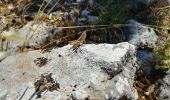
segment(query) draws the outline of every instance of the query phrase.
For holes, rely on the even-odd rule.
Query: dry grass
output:
[[[36,32],[36,31],[39,27],[39,25],[43,22],[44,22],[48,23],[49,22],[48,18],[49,20],[49,16],[52,10],[58,5],[59,5],[59,3],[63,0],[58,0],[48,11],[47,13],[44,13],[45,10],[49,5],[51,1],[52,0],[49,0],[45,5],[45,0],[43,0],[43,1],[37,13],[34,17],[33,23],[34,22],[35,23],[39,23],[39,24],[35,30],[32,31]],[[28,33],[27,37],[26,37],[25,41],[21,47],[20,48],[19,52],[24,52],[24,50],[26,46],[32,38],[35,33],[31,34]]]
[[[162,70],[170,68],[170,64],[169,59],[170,61],[170,56],[168,55],[169,51],[168,45],[169,47],[170,45],[169,46],[170,42],[170,7],[167,3],[166,0],[160,0],[151,7],[151,16],[152,22],[151,20],[152,25],[154,25],[158,27],[164,27],[167,29],[161,29],[157,28],[157,30],[159,38],[157,42],[157,47],[155,48],[155,52],[154,56],[155,54],[156,64],[157,62],[156,67],[158,69],[162,69]]]
[[[166,6],[168,7],[156,8],[152,9],[152,15],[154,19],[153,22],[154,25],[158,26],[165,27],[169,28],[170,26],[170,6]]]
[[[67,36],[62,35],[56,38],[49,38],[50,44],[52,44],[59,41],[70,41],[68,38],[75,36],[77,33],[78,35],[78,31],[74,31],[80,28],[90,28],[90,30],[105,30],[101,32],[106,32],[107,29],[115,29],[115,28],[121,31],[120,27],[128,27],[132,25],[120,24],[114,24],[117,23],[123,23],[127,20],[128,16],[128,9],[130,0],[127,0],[126,3],[123,3],[119,0],[113,0],[106,2],[102,2],[104,7],[103,11],[108,11],[103,15],[102,11],[100,16],[103,24],[108,24],[110,25],[106,25],[82,26],[72,26],[71,22],[63,22],[62,18],[60,16],[56,16],[50,15],[51,11],[62,2],[62,0],[58,0],[47,12],[47,13],[44,12],[45,10],[48,6],[50,4],[50,0],[49,1],[49,2],[45,2],[45,0],[43,0],[41,5],[38,11],[34,17],[33,21],[36,23],[40,23],[44,22],[46,23],[50,23],[50,20],[53,19],[55,20],[53,24],[55,24],[58,28],[67,30],[66,35]],[[165,8],[158,9],[156,8],[152,9],[153,14],[152,15],[154,16],[155,20],[152,25],[144,25],[146,26],[155,28],[157,31],[161,31],[156,29],[160,29],[167,30],[169,29],[169,22],[165,19],[169,17],[168,16],[167,12],[170,13],[169,7],[165,7]],[[18,1],[15,3],[22,6],[16,6],[15,10],[16,12],[19,7],[24,7],[26,8],[31,7],[32,4],[26,0],[27,1],[21,0],[19,1]],[[19,51],[23,52],[24,50],[24,49],[31,39],[34,34],[29,34],[29,32],[25,40],[25,41],[21,47],[21,50]],[[8,2],[3,2],[3,7],[0,8],[6,8],[8,7],[4,7],[9,4],[9,3],[11,1],[7,0]],[[63,28],[63,25],[60,24],[62,23],[66,23]],[[48,47],[46,43],[43,45],[46,45]],[[35,30],[32,31],[36,31],[36,28]],[[24,13],[23,16],[25,16]],[[162,17],[159,16],[164,16]],[[51,19],[48,18],[50,17]],[[26,22],[25,20],[25,22],[24,25]],[[16,13],[15,11],[14,13]],[[10,17],[9,19],[11,19]],[[141,27],[140,25],[139,27]],[[62,32],[61,34],[63,34]],[[111,34],[113,34],[112,32]],[[118,38],[117,36],[116,38]],[[111,5],[108,5],[109,4]],[[161,11],[158,11],[159,10]],[[98,27],[99,26],[101,27]]]

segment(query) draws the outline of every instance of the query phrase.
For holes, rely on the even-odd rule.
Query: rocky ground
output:
[[[2,0],[0,3],[0,65],[0,100],[169,100],[170,82],[169,66],[170,54],[170,45],[169,41],[170,19],[168,15],[170,2],[169,0],[165,0],[161,1],[157,0],[128,0],[121,4],[119,0],[111,0],[107,1],[99,0],[43,0]],[[162,16],[165,11],[167,13],[162,17],[157,17],[161,14]]]

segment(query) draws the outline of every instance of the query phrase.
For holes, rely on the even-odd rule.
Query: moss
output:
[[[155,52],[154,56],[156,60],[156,69],[169,69],[170,67],[170,40],[168,40],[167,39],[166,44],[164,48],[159,50],[156,52]]]

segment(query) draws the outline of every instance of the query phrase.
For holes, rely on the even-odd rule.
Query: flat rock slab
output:
[[[139,68],[136,63],[136,59],[135,54],[136,54],[135,47],[129,43],[123,42],[125,43],[113,44],[100,44],[96,45],[92,44],[83,45],[76,50],[73,50],[71,45],[69,45],[59,48],[54,49],[49,52],[44,53],[40,51],[31,51],[10,56],[3,60],[0,64],[0,99],[13,100],[18,100],[20,97],[23,100],[28,100],[35,91],[34,83],[39,80],[42,74],[47,74],[51,73],[53,79],[58,82],[61,88],[56,91],[51,92],[49,91],[43,92],[41,98],[36,99],[36,95],[31,99],[42,100],[70,100],[74,99],[82,100],[87,98],[91,100],[97,100],[112,99],[117,100],[122,97],[125,97],[133,100],[137,100],[138,96],[136,91],[133,86],[134,78],[136,70]]]

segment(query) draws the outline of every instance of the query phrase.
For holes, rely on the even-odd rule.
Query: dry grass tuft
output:
[[[170,7],[166,1],[167,0],[160,0],[151,7],[151,18],[153,19],[151,23],[154,25],[158,26],[159,27],[164,27],[168,29],[157,29],[159,38],[157,44],[157,48],[156,46],[155,51],[154,55],[156,60],[156,68],[159,69],[166,70],[164,69],[169,69],[170,67],[170,57],[169,53],[170,49],[169,46],[170,48]]]

